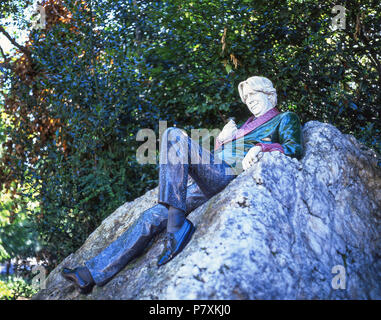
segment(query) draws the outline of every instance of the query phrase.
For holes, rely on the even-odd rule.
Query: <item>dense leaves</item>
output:
[[[343,4],[347,10],[345,30],[332,30],[333,2],[291,0],[285,1],[190,1],[48,0],[43,2],[47,17],[46,29],[31,31],[29,41],[11,57],[2,57],[8,68],[3,64],[4,101],[2,122],[4,142],[0,170],[0,181],[4,192],[9,192],[19,201],[16,207],[8,211],[11,224],[22,211],[35,227],[46,256],[57,262],[80,246],[97,225],[117,207],[157,185],[158,165],[141,165],[136,162],[136,149],[142,143],[135,140],[139,129],[152,128],[159,138],[159,120],[168,120],[167,126],[175,125],[188,130],[192,128],[222,128],[229,116],[235,116],[240,123],[248,118],[249,112],[239,99],[237,88],[239,82],[253,75],[262,75],[272,80],[278,92],[278,106],[282,111],[291,110],[299,114],[303,122],[314,119],[331,123],[343,131],[352,134],[369,146],[380,151],[380,25],[381,16],[376,1],[348,1]],[[25,203],[37,203],[31,207]]]
[[[20,277],[10,276],[6,277],[4,276],[0,276],[0,300],[27,300],[38,291],[32,287],[32,285]]]

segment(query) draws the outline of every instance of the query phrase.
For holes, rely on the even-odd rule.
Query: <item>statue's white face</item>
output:
[[[251,113],[256,117],[258,117],[264,114],[268,111],[273,108],[273,106],[269,100],[268,95],[264,93],[259,91],[255,91],[251,86],[245,85],[243,88],[243,94],[244,100]]]

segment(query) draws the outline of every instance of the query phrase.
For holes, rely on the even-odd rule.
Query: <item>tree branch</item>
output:
[[[222,119],[225,124],[227,123],[227,121],[225,117],[220,111],[217,107],[217,110],[221,119]]]
[[[358,27],[359,25],[359,29],[358,39],[352,35],[350,31],[345,29],[344,32],[358,44],[360,48],[362,48],[369,59],[374,65],[379,75],[378,82],[381,86],[381,64],[377,56],[377,52],[373,49],[368,37],[367,37],[365,28],[363,24],[361,24],[361,20],[357,19]]]
[[[13,66],[8,62],[7,61],[8,57],[7,56],[3,50],[1,46],[0,45],[0,50],[1,54],[3,57],[4,61],[2,62],[0,62],[0,67],[8,69],[13,70]]]
[[[7,57],[3,50],[1,46],[0,47],[0,51],[4,59],[5,62],[7,58]]]
[[[2,56],[4,60],[4,62],[0,62],[0,67],[6,68],[8,69],[12,69],[11,65],[8,63],[7,62],[7,57],[1,46],[0,47],[0,51]]]
[[[24,47],[18,44],[9,34],[1,25],[0,28],[0,32],[4,34],[9,41],[16,47],[26,55],[29,57],[27,58],[31,58],[31,55],[29,51]]]

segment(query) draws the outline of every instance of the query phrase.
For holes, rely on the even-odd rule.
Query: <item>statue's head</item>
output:
[[[255,117],[261,116],[262,115],[272,108],[276,106],[277,102],[277,96],[276,91],[271,81],[264,77],[257,76],[253,76],[244,81],[239,84],[238,88],[241,99],[248,107],[251,113],[253,113]]]

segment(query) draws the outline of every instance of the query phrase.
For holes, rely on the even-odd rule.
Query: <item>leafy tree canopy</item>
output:
[[[141,142],[136,141],[136,133],[143,128],[151,128],[158,134],[159,120],[167,120],[169,125],[185,128],[222,128],[229,116],[235,116],[240,123],[248,118],[249,112],[239,99],[237,88],[239,82],[255,74],[270,78],[278,92],[278,106],[281,111],[292,110],[299,114],[303,122],[317,120],[331,123],[346,133],[354,134],[360,141],[380,152],[380,88],[381,84],[380,35],[381,15],[377,1],[363,0],[342,1],[346,10],[346,29],[332,30],[333,7],[337,4],[331,1],[320,2],[308,0],[266,1],[229,0],[225,1],[203,1],[47,0],[41,2],[46,14],[46,26],[42,29],[31,30],[28,41],[23,45],[16,45],[14,55],[1,54],[0,61],[3,100],[1,121],[2,157],[0,161],[0,182],[3,192],[9,193],[14,203],[5,211],[11,225],[22,212],[38,233],[40,242],[50,260],[57,262],[80,246],[99,223],[123,202],[132,200],[157,184],[158,166],[137,164],[135,153]],[[3,1],[0,6],[2,15],[20,17],[23,8],[19,1]],[[7,28],[0,28],[3,35]]]

